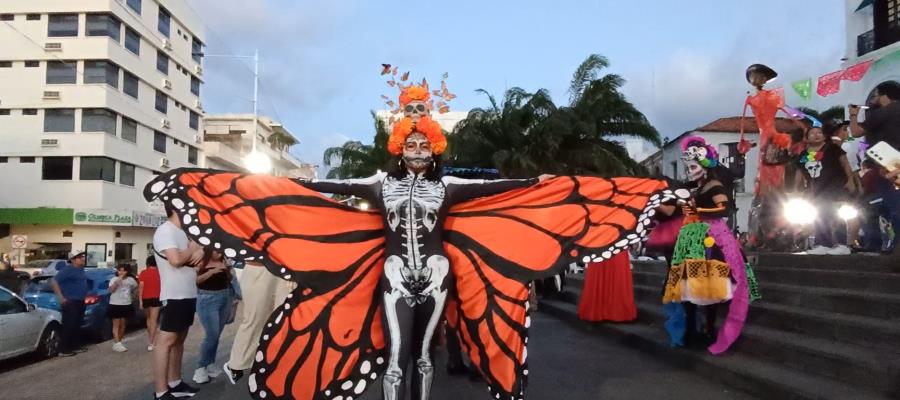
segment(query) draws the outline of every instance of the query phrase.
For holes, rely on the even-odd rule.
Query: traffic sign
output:
[[[28,244],[27,235],[12,235],[12,248],[15,249],[26,249]]]

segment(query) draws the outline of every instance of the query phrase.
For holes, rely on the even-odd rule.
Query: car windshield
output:
[[[48,266],[52,260],[36,260],[28,262],[23,266],[26,268],[38,268],[42,269]]]
[[[26,292],[37,293],[53,293],[53,289],[51,283],[52,277],[36,277],[31,281],[26,289]]]

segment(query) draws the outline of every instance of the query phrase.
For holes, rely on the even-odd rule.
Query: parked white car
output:
[[[0,360],[6,359],[20,355],[35,352],[41,357],[50,358],[58,355],[61,323],[61,316],[59,312],[37,308],[33,305],[27,303],[20,297],[5,288],[0,287],[0,339]]]

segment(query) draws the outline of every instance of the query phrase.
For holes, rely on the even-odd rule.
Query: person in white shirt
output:
[[[113,350],[117,352],[124,352],[128,350],[122,343],[127,320],[134,316],[135,312],[133,302],[135,289],[139,286],[137,282],[131,275],[127,264],[117,265],[116,277],[112,278],[109,284],[110,299],[106,317],[112,320],[112,332],[114,340]]]
[[[160,315],[160,327],[155,346],[153,360],[155,399],[172,400],[179,397],[192,397],[198,390],[182,382],[182,361],[184,349],[184,342],[194,318],[198,290],[196,284],[197,274],[194,266],[199,263],[203,255],[202,247],[189,240],[182,228],[177,213],[167,204],[166,210],[168,217],[167,221],[158,227],[153,237],[153,245],[160,277],[160,299],[163,304]]]

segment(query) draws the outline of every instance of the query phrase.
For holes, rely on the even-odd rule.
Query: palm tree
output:
[[[374,121],[375,134],[374,145],[364,144],[359,141],[348,141],[341,146],[326,149],[323,156],[323,164],[329,168],[327,179],[341,179],[365,177],[372,175],[379,169],[385,167],[390,159],[386,146],[389,135],[385,121],[372,112],[371,114]]]
[[[817,119],[823,123],[827,123],[833,121],[843,121],[845,118],[845,111],[844,107],[840,106],[833,106],[821,112],[811,108],[803,107],[797,109],[807,115],[811,116]]]
[[[488,96],[490,107],[473,109],[450,136],[450,159],[453,166],[497,168],[502,175],[511,177],[532,176],[542,173],[607,175],[644,173],[642,169],[613,138],[619,136],[639,137],[658,145],[661,143],[658,133],[641,113],[619,91],[625,80],[614,74],[600,75],[609,66],[608,60],[598,55],[590,55],[575,71],[569,89],[569,104],[563,107],[556,107],[545,88],[531,94],[518,87],[507,90],[500,105],[492,95],[482,90],[477,91]]]

